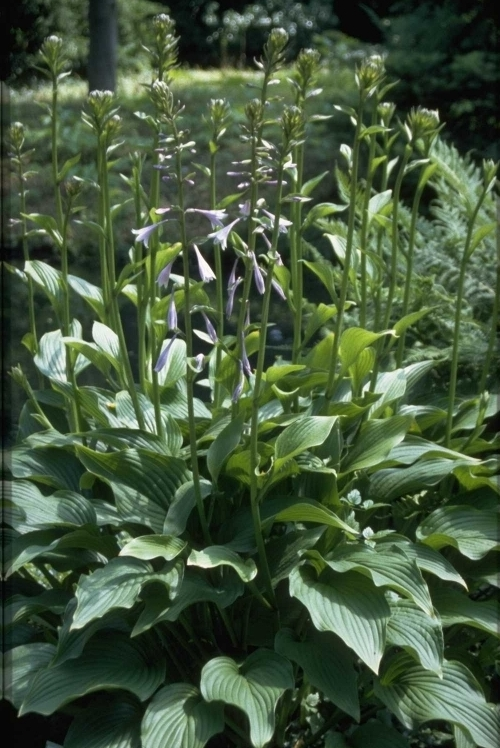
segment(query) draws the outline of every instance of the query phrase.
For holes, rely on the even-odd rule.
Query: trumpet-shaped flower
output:
[[[223,220],[227,218],[227,214],[223,209],[217,210],[218,209],[210,210],[205,210],[193,208],[190,208],[185,211],[187,212],[198,213],[206,217],[210,221],[212,229],[218,229],[223,227]]]
[[[229,235],[233,229],[233,227],[240,221],[240,217],[231,222],[231,223],[215,232],[208,235],[209,238],[212,238],[215,244],[219,244],[224,251],[226,248]]]
[[[245,379],[243,373],[243,366],[241,362],[239,364],[240,373],[239,377],[238,382],[233,392],[230,400],[234,403],[238,402],[239,399],[242,393]]]
[[[173,264],[173,260],[167,264],[159,274],[157,278],[157,283],[161,286],[166,287],[168,284]]]
[[[132,233],[136,235],[136,241],[142,242],[148,248],[150,238],[155,231],[157,231],[160,226],[172,219],[168,218],[153,224],[149,225],[137,230],[133,229]],[[159,209],[155,212],[160,213],[164,213],[170,211],[169,207],[164,209]]]
[[[212,323],[209,318],[204,311],[203,313],[202,311],[202,315],[204,319],[207,332],[210,338],[214,344],[217,343],[217,334],[215,329]]]
[[[258,291],[261,295],[264,294],[265,289],[265,285],[261,268],[258,264],[256,258],[255,253],[251,252],[250,255],[253,264],[253,268],[254,280]]]
[[[168,312],[167,317],[167,321],[168,329],[172,331],[177,330],[177,312],[175,302],[174,291],[173,289],[170,298]]]
[[[203,257],[197,245],[193,244],[193,247],[197,258],[198,266],[200,277],[203,282],[209,282],[215,280],[216,276],[210,266],[207,262]]]

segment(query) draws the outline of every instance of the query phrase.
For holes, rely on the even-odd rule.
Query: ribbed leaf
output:
[[[158,381],[161,386],[166,387],[171,387],[183,377],[185,377],[186,371],[186,345],[184,341],[177,338],[172,344],[169,352],[166,364],[158,374]]]
[[[369,411],[369,417],[374,418],[384,411],[385,407],[390,403],[401,398],[405,394],[407,386],[406,374],[404,369],[398,369],[396,370],[382,373],[378,375],[376,383],[373,392],[381,394],[381,397],[371,407]]]
[[[30,532],[31,530],[49,528],[55,526],[77,526],[96,523],[96,516],[95,511],[91,503],[81,495],[70,491],[58,491],[50,495],[43,495],[36,485],[28,481],[20,480],[5,484],[6,490],[3,496],[13,504],[4,506],[4,521],[21,533]]]
[[[336,420],[335,416],[331,417],[323,416],[306,416],[297,420],[285,429],[278,437],[275,444],[275,458],[274,469],[277,470],[288,460],[312,447],[322,444],[328,436]]]
[[[48,666],[54,656],[55,648],[53,644],[42,642],[33,642],[13,648],[4,654],[4,668],[3,672],[4,696],[15,708],[19,709],[34,677],[38,671]]]
[[[291,664],[287,659],[270,650],[259,649],[252,653],[241,666],[229,657],[218,657],[209,661],[202,669],[200,686],[203,697],[208,701],[222,701],[242,709],[247,714],[250,724],[250,733],[252,745],[256,748],[263,748],[273,736],[275,725],[275,712],[277,701],[285,690],[293,688],[294,682]]]
[[[73,618],[71,629],[81,628],[93,620],[102,616],[110,610],[118,608],[131,608],[135,603],[143,585],[152,582],[159,582],[168,588],[172,587],[176,588],[179,582],[179,569],[171,566],[165,567],[163,571],[155,572],[150,564],[139,559],[131,558],[115,558],[103,567],[86,576],[81,577],[75,592],[78,603]]]
[[[95,321],[92,328],[92,336],[94,341],[102,352],[107,356],[109,361],[116,368],[120,368],[121,362],[121,350],[118,335],[112,330],[101,322]]]
[[[67,357],[67,350],[65,344],[65,339],[60,330],[44,333],[39,342],[37,352],[34,358],[34,362],[41,373],[53,381],[68,382],[66,367]],[[75,373],[78,374],[86,368],[90,363],[88,359],[81,355],[78,355],[74,364]],[[81,337],[81,327],[79,323],[74,320],[71,327],[72,339],[78,341]]]
[[[413,420],[411,416],[394,416],[386,419],[369,421],[362,430],[342,462],[341,468],[342,472],[349,472],[374,466],[383,461],[394,447],[403,440],[411,425]]]
[[[190,513],[196,505],[196,493],[193,481],[189,481],[178,488],[175,494],[175,497],[168,509],[163,528],[163,533],[171,535],[178,536],[184,532]],[[200,493],[203,500],[212,493],[212,484],[208,481],[202,478],[199,483]]]
[[[477,601],[473,600],[463,593],[450,588],[440,587],[432,591],[433,601],[439,614],[444,627],[460,624],[469,625],[484,631],[496,637],[500,637],[499,625],[500,615],[500,608],[497,600]]]
[[[120,552],[119,556],[131,556],[138,559],[149,560],[156,558],[161,557],[170,562],[181,553],[187,545],[187,542],[171,536],[163,535],[146,535],[140,537],[134,538],[125,545]]]
[[[274,519],[278,522],[311,522],[318,523],[344,530],[350,536],[356,536],[358,531],[339,518],[334,512],[316,502],[311,500],[307,502],[299,502],[277,513]]]
[[[219,608],[224,608],[232,604],[244,591],[244,585],[236,575],[227,576],[222,580],[220,588],[213,586],[209,581],[192,570],[187,569],[185,575],[173,601],[169,600],[166,593],[164,594],[158,589],[154,591],[154,595],[146,597],[144,592],[145,606],[131,634],[135,636],[147,630],[158,621],[176,621],[184,609],[196,603],[205,602],[214,602]]]
[[[51,589],[47,589],[37,595],[32,595],[16,594],[9,598],[4,606],[4,626],[10,626],[17,625],[21,622],[45,611],[50,611],[59,615],[63,613],[70,598],[70,593],[63,590]]]
[[[216,483],[221,469],[225,461],[239,444],[244,424],[244,416],[240,415],[230,422],[217,436],[209,448],[206,456],[207,466],[213,481]]]
[[[141,748],[140,729],[143,710],[139,701],[127,692],[102,694],[98,701],[93,703],[77,715],[70,726],[64,742],[64,748]]]
[[[158,529],[161,533],[166,510],[173,500],[177,489],[191,478],[190,474],[183,460],[141,449],[131,449],[108,453],[99,453],[82,446],[77,448],[77,452],[82,462],[88,471],[109,482],[112,486],[115,480],[144,496],[163,510],[162,526]]]
[[[487,705],[483,694],[477,682],[467,668],[460,662],[443,662],[443,678],[414,663],[408,655],[401,653],[391,663],[388,669],[380,679],[375,681],[375,693],[408,729],[414,729],[422,723],[432,720],[443,720],[462,726],[470,733],[478,748],[497,748],[500,725],[499,716],[492,705]]]
[[[421,543],[412,543],[398,535],[390,535],[386,541],[379,542],[379,547],[387,542],[391,545],[397,544],[401,547],[408,558],[415,560],[420,570],[428,572],[441,579],[459,584],[466,588],[468,588],[464,580],[447,559],[440,553],[432,548]]]
[[[391,501],[408,493],[424,490],[437,484],[444,478],[452,473],[455,468],[462,465],[470,466],[470,461],[466,458],[458,460],[438,458],[418,462],[405,468],[391,468],[379,470],[371,476],[370,486],[373,498],[382,498],[386,501]]]
[[[90,641],[85,648],[81,658],[68,660],[62,664],[41,670],[34,678],[20,710],[20,714],[35,712],[46,715],[51,714],[65,704],[75,699],[95,691],[106,689],[124,689],[132,692],[142,701],[150,697],[163,681],[165,676],[165,661],[157,654],[153,655],[127,636],[106,632]]]
[[[455,547],[464,555],[473,560],[479,560],[491,550],[500,549],[500,543],[498,517],[496,512],[476,509],[472,507],[462,506],[446,506],[437,509],[428,516],[419,526],[416,531],[417,538],[425,544],[437,549],[449,545]]]
[[[207,703],[202,699],[198,690],[195,686],[182,683],[176,683],[163,688],[155,694],[148,707],[144,716],[141,733],[142,743],[142,748],[156,748],[163,746],[170,748],[203,748],[212,736],[223,731],[224,727],[223,705],[219,703]]]
[[[187,565],[195,566],[203,568],[214,568],[223,565],[232,567],[243,582],[248,582],[254,579],[257,574],[257,568],[253,559],[247,559],[245,560],[234,551],[224,546],[209,546],[200,551],[192,550],[187,560]]]
[[[340,348],[339,353],[342,365],[341,369],[344,373],[353,364],[364,349],[371,345],[382,337],[395,334],[393,330],[388,330],[378,333],[371,332],[358,327],[350,327],[343,332],[340,341]]]
[[[299,665],[304,672],[309,682],[338,707],[359,722],[360,712],[357,683],[357,674],[354,668],[354,657],[339,638],[330,632],[312,631],[304,641],[297,640],[290,629],[281,629],[275,637],[275,647],[276,651]]]
[[[102,321],[104,314],[104,305],[102,289],[96,286],[84,279],[70,274],[68,277],[68,282],[72,289],[91,306]]]
[[[420,662],[423,668],[433,671],[440,675],[442,671],[443,651],[443,636],[441,626],[438,619],[425,614],[412,600],[398,599],[393,595],[388,595],[388,599],[391,609],[391,616],[387,628],[387,642],[394,646],[403,648]]]
[[[290,575],[290,594],[300,600],[308,610],[316,628],[321,631],[331,631],[337,634],[376,673],[384,650],[386,628],[390,615],[390,609],[382,591],[378,590],[367,578],[355,572],[336,573],[328,569],[324,570],[318,578],[310,566],[303,566],[293,570]]]
[[[56,448],[39,448],[29,449],[25,447],[16,447],[10,454],[9,466],[15,478],[25,478],[35,480],[59,489],[67,489],[78,492],[80,478],[84,470],[78,460],[70,452]]]
[[[327,560],[328,565],[335,571],[341,572],[353,570],[368,576],[377,587],[386,586],[413,600],[422,610],[430,616],[434,615],[432,601],[426,584],[415,561],[408,558],[400,547],[386,543],[378,550],[374,550],[366,546],[359,545],[345,546]]]
[[[62,299],[61,276],[61,272],[47,263],[35,260],[25,262],[24,272],[33,280],[35,284],[45,292],[55,310],[60,310]]]

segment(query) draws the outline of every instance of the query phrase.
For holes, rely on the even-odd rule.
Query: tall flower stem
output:
[[[467,232],[464,246],[464,250],[461,259],[457,286],[452,349],[452,355],[448,401],[448,406],[445,437],[445,447],[450,448],[451,444],[454,409],[457,385],[461,318],[464,294],[465,276],[468,262],[475,248],[472,242],[475,223],[480,209],[489,189],[488,183],[486,182],[472,211],[468,221]]]
[[[346,246],[343,271],[340,291],[337,304],[337,311],[332,354],[326,389],[326,398],[331,399],[336,388],[336,381],[335,377],[340,346],[340,341],[344,320],[344,309],[346,303],[354,241],[355,222],[356,216],[357,186],[361,137],[363,125],[362,121],[365,101],[365,97],[361,90],[359,105],[356,120],[356,126],[352,153],[350,197]]]
[[[481,379],[479,385],[479,394],[485,391],[489,375],[491,371],[491,365],[494,353],[498,345],[498,328],[500,313],[500,231],[496,231],[496,272],[495,289],[489,336],[487,350],[483,365]],[[497,200],[496,209],[497,207],[497,222],[500,226],[500,200]]]
[[[376,136],[374,132],[369,135],[369,147],[366,182],[362,210],[362,219],[360,237],[360,278],[361,294],[359,316],[359,323],[362,328],[366,327],[367,305],[368,280],[367,273],[367,254],[368,234],[369,212],[369,204],[371,196],[371,192],[374,173],[373,166],[376,144]],[[377,107],[373,106],[371,126],[375,126],[377,121]]]

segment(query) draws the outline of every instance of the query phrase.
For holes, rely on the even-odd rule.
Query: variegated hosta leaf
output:
[[[391,610],[391,616],[387,628],[387,644],[402,648],[417,659],[424,668],[441,674],[441,669],[443,657],[443,634],[439,619],[430,616],[423,612],[413,601],[399,598],[392,593],[388,593],[387,597]]]
[[[408,558],[400,547],[386,543],[377,550],[361,545],[344,546],[330,558],[326,561],[331,568],[340,572],[354,570],[369,577],[377,587],[386,586],[413,600],[420,608],[430,616],[434,616],[433,607],[428,588],[415,561]]]
[[[84,649],[82,656],[77,659],[68,660],[59,665],[42,669],[35,676],[26,695],[20,710],[20,715],[32,712],[48,715],[73,700],[95,691],[106,689],[124,689],[133,693],[142,701],[150,697],[163,682],[165,675],[165,661],[157,653],[153,656],[152,652],[124,635],[113,632],[102,632],[99,636],[91,640]]]
[[[100,694],[98,700],[90,704],[83,712],[79,712],[73,721],[69,729],[64,742],[65,748],[141,748],[140,735],[140,730],[143,708],[140,702],[132,694],[122,691],[118,693]]]
[[[360,658],[376,673],[384,650],[386,629],[390,614],[390,609],[383,592],[375,587],[371,581],[362,575],[354,572],[337,573],[326,567],[318,577],[311,565],[295,568],[290,575],[290,594],[300,600],[308,610],[315,627],[321,631],[332,631],[357,653]]]
[[[500,541],[498,517],[496,512],[476,509],[468,506],[447,506],[436,509],[417,527],[416,536],[421,542],[437,549],[449,545],[456,548],[464,555],[473,560],[479,560],[491,550],[500,549]]]
[[[275,711],[277,702],[284,691],[294,687],[293,668],[288,660],[276,653],[269,650],[259,649],[253,652],[240,666],[231,657],[218,657],[211,660],[203,667],[200,686],[203,697],[208,701],[222,701],[242,709],[247,714],[250,724],[251,741],[254,748],[263,748],[273,736],[275,727]]]
[[[441,678],[436,674],[417,665],[406,653],[401,653],[394,658],[381,678],[375,680],[375,693],[408,729],[414,729],[423,723],[433,720],[444,720],[465,728],[479,748],[497,748],[500,728],[500,716],[492,705],[487,704],[481,688],[469,670],[460,662],[443,662],[443,674]]]
[[[223,731],[224,727],[224,718],[223,707],[222,703],[208,703],[203,700],[197,688],[191,685],[182,683],[176,683],[165,687],[158,691],[150,702],[143,719],[141,732],[142,748],[158,748],[162,746],[170,748],[203,748],[212,736]]]
[[[358,721],[360,713],[357,683],[357,674],[354,668],[354,657],[339,638],[329,632],[312,631],[304,641],[297,640],[291,629],[281,629],[275,637],[275,648],[278,653],[297,663],[303,670],[309,682],[337,706]]]
[[[119,556],[131,556],[138,559],[149,560],[159,557],[161,557],[168,561],[170,561],[177,557],[184,549],[187,545],[186,541],[166,535],[146,535],[140,537],[134,538],[125,545],[120,552]]]
[[[182,572],[177,566],[167,565],[163,571],[154,572],[152,565],[145,561],[134,558],[115,558],[103,567],[86,576],[81,577],[75,593],[78,602],[71,628],[74,629],[81,628],[93,620],[102,616],[109,611],[115,608],[131,608],[136,602],[143,585],[153,582],[158,582],[164,585],[169,589],[176,590],[181,580]]]

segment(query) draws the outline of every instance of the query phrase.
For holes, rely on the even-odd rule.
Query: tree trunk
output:
[[[89,36],[90,42],[88,64],[88,75],[89,91],[96,90],[107,90],[114,91],[116,82],[117,29],[117,9],[115,0],[89,0]]]

